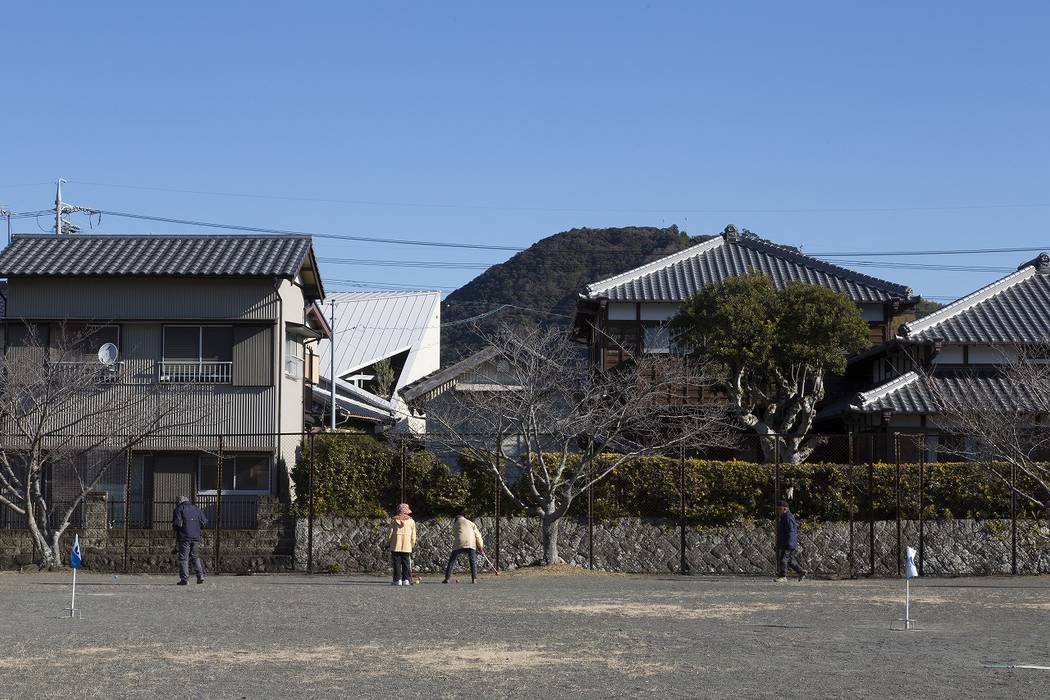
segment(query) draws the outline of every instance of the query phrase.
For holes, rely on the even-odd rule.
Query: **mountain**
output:
[[[571,322],[578,294],[586,284],[607,278],[706,240],[707,236],[691,237],[673,225],[668,228],[642,227],[607,228],[601,229],[577,228],[544,238],[505,262],[491,267],[467,284],[448,295],[442,306],[442,322],[447,324],[493,312],[477,321],[444,326],[442,330],[442,364],[446,365],[464,356],[481,345],[474,325],[488,331],[501,323],[514,324],[528,321],[566,325]]]

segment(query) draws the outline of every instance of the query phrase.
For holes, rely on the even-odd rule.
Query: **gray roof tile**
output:
[[[723,234],[693,247],[608,279],[588,286],[587,297],[621,301],[678,302],[695,294],[703,287],[721,282],[727,278],[757,272],[769,275],[779,289],[793,281],[823,286],[846,294],[857,303],[883,302],[911,297],[911,290],[907,287],[866,275],[805,255],[794,249],[738,234]]]
[[[879,413],[883,411],[891,411],[895,413],[928,414],[938,414],[942,397],[956,403],[979,405],[998,410],[1025,412],[1039,410],[1043,403],[1028,386],[1021,385],[995,373],[954,375],[923,377],[913,371],[859,396],[853,405],[854,409],[864,413]]]
[[[1044,253],[1034,260],[1024,264],[1015,272],[939,310],[935,313],[906,325],[902,335],[909,340],[928,342],[941,340],[947,343],[966,344],[1040,343],[1050,340],[1050,257]]]
[[[103,276],[274,277],[293,278],[300,270],[312,244],[308,236],[210,235],[78,235],[16,235],[9,246],[0,253],[0,276]]]

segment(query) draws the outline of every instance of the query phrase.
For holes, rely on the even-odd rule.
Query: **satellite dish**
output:
[[[107,342],[100,346],[97,354],[99,362],[107,367],[112,366],[116,363],[118,355],[118,349],[115,344]]]

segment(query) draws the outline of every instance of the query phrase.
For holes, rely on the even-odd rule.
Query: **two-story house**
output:
[[[73,329],[90,325],[94,330],[83,360],[93,363],[100,343],[114,343],[118,359],[106,381],[113,391],[137,392],[160,383],[181,385],[200,420],[176,434],[153,437],[134,452],[130,490],[130,516],[137,527],[170,521],[171,505],[179,494],[197,495],[199,502],[221,489],[224,498],[240,497],[250,505],[253,496],[291,496],[289,473],[294,464],[304,425],[304,403],[308,401],[309,344],[326,334],[327,326],[315,303],[325,296],[309,236],[175,235],[16,235],[0,256],[0,277],[6,278],[5,353],[25,352],[26,336],[34,336],[34,353]],[[127,485],[123,468],[107,476],[101,487],[121,501]],[[25,361],[48,361],[26,355]],[[216,456],[222,451],[221,471]]]

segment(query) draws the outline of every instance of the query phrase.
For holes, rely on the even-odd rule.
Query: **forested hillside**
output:
[[[578,293],[589,283],[609,277],[706,240],[708,236],[690,237],[675,226],[667,228],[637,227],[595,229],[581,228],[555,234],[539,241],[504,263],[495,265],[447,297],[442,308],[442,320],[446,323],[465,319],[496,310],[504,303],[519,308],[504,308],[478,321],[483,328],[493,328],[499,323],[533,322],[567,324],[571,321]],[[446,326],[442,330],[442,365],[453,362],[479,345],[473,323]]]

